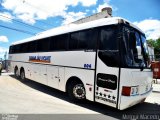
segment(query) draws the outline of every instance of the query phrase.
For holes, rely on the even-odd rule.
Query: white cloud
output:
[[[117,11],[118,9],[118,8],[112,5],[110,5],[110,0],[104,0],[104,3],[98,6],[97,11],[97,12],[101,12],[102,9],[106,7],[108,7],[112,8],[112,11]]]
[[[35,23],[35,20],[44,20],[48,18],[49,17],[60,16],[58,15],[62,16],[66,13],[65,12],[68,8],[68,6],[75,6],[79,4],[80,2],[82,5],[83,6],[88,7],[96,4],[97,0],[57,0],[59,1],[51,0],[17,0],[4,0],[2,4],[2,5],[5,9],[13,11],[13,14],[18,18],[24,21],[25,22],[33,24]]]
[[[86,13],[80,12],[76,13],[74,12],[70,12],[63,16],[65,19],[62,24],[65,25],[63,24],[68,24],[77,20],[85,17]]]
[[[8,52],[8,49],[3,47],[0,47],[0,54],[5,53],[7,50]]]
[[[2,13],[0,13],[0,20],[6,22],[11,22],[13,17],[10,13],[4,12]]]
[[[99,5],[97,9],[97,12],[101,12],[102,9],[106,7],[111,7],[112,8],[111,4],[110,6],[109,3],[106,2],[106,3]]]
[[[0,42],[9,42],[7,37],[5,36],[0,36]]]
[[[134,22],[135,26],[136,25],[143,30],[146,35],[147,39],[156,39],[160,37],[160,20],[148,19],[138,22]]]

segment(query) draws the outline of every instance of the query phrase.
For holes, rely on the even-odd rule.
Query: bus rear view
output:
[[[101,41],[99,43],[99,48],[97,56],[97,78],[95,92],[95,101],[114,107],[115,107],[121,110],[125,109],[138,103],[143,102],[148,95],[152,92],[152,72],[150,68],[148,66],[148,54],[146,41],[145,36],[139,29],[127,22],[123,20],[119,20],[119,25],[115,26],[111,26],[100,32]],[[106,66],[108,67],[103,67]]]

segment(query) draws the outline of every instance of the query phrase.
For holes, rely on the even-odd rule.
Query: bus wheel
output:
[[[73,82],[69,85],[68,90],[68,92],[69,96],[72,101],[81,101],[85,99],[86,97],[85,98],[86,94],[85,89],[82,83]]]
[[[25,80],[25,73],[23,69],[20,71],[20,78],[23,83]]]
[[[19,77],[18,72],[18,68],[16,67],[14,71],[15,78],[16,76],[18,78]]]

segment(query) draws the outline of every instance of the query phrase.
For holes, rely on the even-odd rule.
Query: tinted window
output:
[[[118,48],[117,34],[118,30],[117,32],[117,26],[105,26],[107,27],[103,27],[101,28],[100,37],[100,45],[99,49],[102,50],[117,50]]]
[[[24,44],[20,44],[20,51],[19,52],[21,53],[25,53],[29,51],[27,51],[28,45],[28,43],[22,43]]]
[[[120,64],[119,56],[118,41],[119,41],[118,36],[118,30],[116,26],[108,26],[100,28],[100,42],[99,47],[100,51],[98,53],[99,58],[108,66],[114,67],[118,67]]]
[[[45,38],[45,39],[38,40],[37,43],[37,52],[44,52],[49,51],[49,38]]]
[[[28,42],[28,52],[36,52],[37,42],[38,41],[31,41],[33,42]]]
[[[81,49],[95,49],[96,43],[96,32],[95,32],[92,30],[84,30],[86,31],[79,32],[79,37],[78,48]]]
[[[19,53],[20,51],[20,45],[15,45],[14,48],[14,53]]]
[[[9,50],[9,54],[11,54],[15,52],[13,50],[14,46],[10,46]]]
[[[97,38],[96,36],[97,34],[94,30],[90,29],[91,30],[86,30],[77,32],[71,33],[69,43],[69,49],[71,50],[73,50],[80,49],[78,50],[83,49],[95,49],[96,43],[96,38]]]
[[[67,48],[67,46],[68,34],[63,34],[65,35],[60,35],[51,37],[50,40],[50,50],[54,50],[52,51],[57,50],[55,51],[60,50],[66,50]]]
[[[75,32],[77,33],[72,33],[70,34],[69,45],[69,49],[72,50],[78,49],[78,44],[79,32]]]

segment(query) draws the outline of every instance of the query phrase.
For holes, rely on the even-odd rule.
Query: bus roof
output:
[[[81,30],[83,30],[96,27],[107,25],[111,25],[118,24],[118,21],[121,20],[125,21],[125,22],[129,23],[129,25],[133,27],[143,33],[138,27],[126,20],[120,17],[111,17],[109,18],[104,18],[88,22],[80,24],[70,24],[62,26],[55,28],[39,33],[34,36],[23,40],[17,41],[11,44],[12,45],[14,45],[23,43],[31,41],[38,40],[40,39],[49,37],[58,35],[67,33],[76,31]]]

